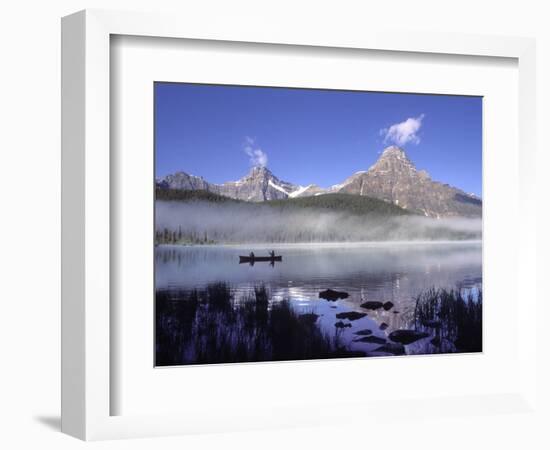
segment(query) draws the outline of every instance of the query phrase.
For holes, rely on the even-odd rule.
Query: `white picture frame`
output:
[[[360,410],[379,411],[384,405],[350,404],[345,413],[331,411],[327,405],[304,404],[299,408],[279,405],[271,411],[232,413],[229,405],[219,405],[222,413],[208,417],[204,414],[166,414],[112,415],[111,395],[114,387],[111,377],[111,338],[114,325],[111,320],[110,298],[111,294],[111,185],[116,173],[111,173],[110,148],[111,143],[110,122],[111,93],[110,89],[111,35],[153,37],[248,43],[296,45],[303,48],[360,49],[418,54],[437,54],[510,58],[517,60],[519,81],[518,116],[519,144],[519,180],[516,191],[519,200],[518,211],[523,219],[518,225],[517,248],[518,278],[532,286],[532,294],[521,300],[531,312],[536,308],[535,273],[534,266],[536,253],[534,175],[535,169],[535,44],[532,39],[427,33],[398,33],[381,30],[359,30],[339,28],[337,33],[289,28],[281,31],[275,24],[255,23],[245,28],[237,28],[223,21],[207,24],[195,22],[192,17],[152,14],[88,10],[65,17],[62,23],[62,211],[62,430],[66,433],[87,440],[153,436],[214,431],[257,429],[269,426],[302,425],[349,419]],[[420,406],[404,401],[412,414],[433,405],[440,409],[441,413],[469,414],[473,404],[487,413],[499,412],[504,406],[516,412],[533,410],[537,396],[535,330],[522,310],[518,312],[516,325],[521,331],[518,343],[521,368],[517,381],[511,389],[499,394],[469,394],[462,397],[430,398]],[[274,369],[275,365],[263,365],[263,374]]]

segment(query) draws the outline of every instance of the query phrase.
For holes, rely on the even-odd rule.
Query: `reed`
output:
[[[456,352],[482,352],[482,311],[483,307],[482,290],[476,297],[471,291],[465,296],[458,290],[451,290],[431,288],[417,296],[415,300],[414,318],[415,328],[425,331],[435,331],[434,345],[441,347],[446,343],[450,343]]]

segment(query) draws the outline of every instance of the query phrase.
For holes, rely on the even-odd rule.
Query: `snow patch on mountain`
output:
[[[287,195],[289,195],[289,192],[288,192],[280,186],[276,184],[270,179],[268,181],[269,186],[270,186],[279,191]]]
[[[293,198],[298,197],[308,190],[309,189],[311,185],[307,185],[309,186],[298,186],[298,188],[294,191],[289,194],[289,197]]]

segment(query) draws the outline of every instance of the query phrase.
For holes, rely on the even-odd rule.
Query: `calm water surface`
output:
[[[366,328],[371,329],[374,335],[386,337],[392,330],[411,327],[414,296],[431,287],[453,289],[476,293],[482,286],[482,247],[480,242],[445,243],[402,243],[298,245],[214,246],[160,246],[156,248],[156,289],[197,289],[215,282],[228,282],[235,293],[236,300],[253,292],[254,287],[264,284],[269,290],[274,300],[289,299],[298,311],[319,313],[321,326],[329,333],[335,333],[336,313],[347,311],[369,312],[365,318],[350,322],[352,326],[339,331],[343,340],[353,349],[372,351],[378,344],[352,342],[358,337],[353,333]],[[259,257],[273,249],[284,261],[274,263],[239,264],[239,255],[248,255],[251,250]],[[367,300],[390,301],[395,305],[391,310],[366,311],[359,305]],[[349,293],[349,298],[332,302],[319,298],[319,292],[328,288]],[[426,342],[419,341],[407,347],[407,353],[426,353]]]

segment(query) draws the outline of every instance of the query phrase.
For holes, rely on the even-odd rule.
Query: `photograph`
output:
[[[473,353],[483,352],[482,193],[483,97],[477,96],[282,87],[206,84],[158,81],[154,83],[154,261],[154,358],[156,367],[208,364]]]

